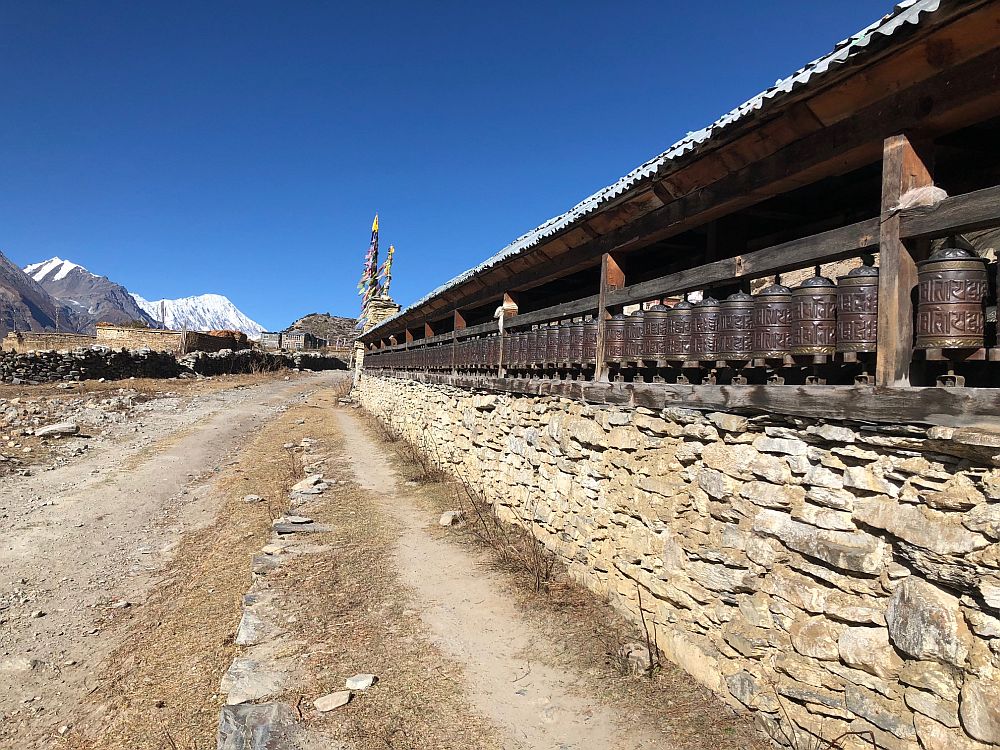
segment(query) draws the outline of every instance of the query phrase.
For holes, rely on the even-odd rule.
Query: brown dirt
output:
[[[629,724],[641,726],[664,747],[688,750],[723,747],[762,750],[770,746],[765,737],[754,730],[750,717],[735,714],[728,706],[678,668],[664,660],[652,678],[624,673],[619,647],[628,642],[645,642],[642,634],[613,609],[570,579],[561,565],[557,564],[550,584],[537,593],[535,577],[521,567],[502,562],[495,549],[485,547],[481,539],[467,529],[445,529],[433,523],[422,531],[437,540],[462,547],[469,555],[470,566],[488,567],[499,594],[516,602],[517,614],[534,631],[532,649],[539,661],[578,677],[577,690],[595,696],[619,718],[629,717]],[[436,519],[442,512],[462,506],[459,497],[467,493],[458,483],[413,461],[411,450],[401,442],[385,444],[385,431],[370,423],[366,428],[369,437],[382,443],[400,480],[407,484],[406,495],[427,517]]]

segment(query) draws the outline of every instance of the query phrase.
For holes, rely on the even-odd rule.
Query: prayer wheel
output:
[[[546,326],[540,326],[536,331],[536,363],[543,366],[549,361],[547,356],[548,348],[549,333],[550,329]]]
[[[815,275],[808,279],[792,291],[792,335],[790,351],[794,355],[833,355],[836,351],[836,288],[833,281],[821,275],[817,266]]]
[[[679,302],[668,311],[668,351],[666,359],[672,361],[686,361],[692,359],[692,323],[693,305],[685,299]]]
[[[694,305],[692,316],[692,359],[702,361],[713,361],[718,359],[718,336],[721,314],[721,303],[709,295]]]
[[[552,324],[547,327],[548,332],[547,336],[546,353],[546,364],[555,365],[558,361],[559,332],[557,324]]]
[[[530,366],[539,364],[537,342],[537,330],[529,330],[525,332],[526,336],[526,356],[525,363]]]
[[[516,367],[522,366],[524,362],[524,337],[522,332],[518,331],[511,331],[511,337],[512,341],[511,348],[511,364]]]
[[[751,356],[756,359],[780,359],[790,353],[790,348],[792,329],[792,294],[790,289],[782,285],[777,281],[773,284],[767,287],[754,296],[753,313],[752,346]]]
[[[641,362],[642,358],[644,332],[645,328],[645,316],[643,311],[640,309],[635,311],[626,319],[625,328],[624,353],[624,360],[630,362]]]
[[[584,324],[582,320],[571,322],[569,326],[570,334],[570,349],[568,362],[576,364],[582,363],[583,355],[583,342]]]
[[[844,276],[839,277],[837,281],[837,352],[875,352],[877,339],[878,268],[866,264],[853,269]]]
[[[646,360],[661,361],[667,359],[668,341],[669,308],[661,304],[655,304],[645,311],[645,323],[643,339],[642,358]]]
[[[581,363],[585,365],[595,365],[597,356],[598,323],[596,319],[589,319],[583,323],[582,352]]]
[[[605,321],[605,360],[609,363],[616,363],[624,359],[625,353],[625,336],[626,316],[619,313]]]
[[[558,340],[557,363],[562,364],[570,362],[570,321],[565,320],[560,323],[558,330]]]
[[[988,281],[985,260],[962,248],[944,247],[934,252],[928,259],[918,262],[918,296],[916,348],[977,349],[984,345],[985,318],[985,302],[988,291]]]
[[[752,342],[753,298],[745,292],[739,291],[728,296],[721,306],[718,339],[718,360],[737,361],[748,360],[751,355]]]

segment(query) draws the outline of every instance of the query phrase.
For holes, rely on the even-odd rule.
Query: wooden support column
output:
[[[908,190],[933,185],[929,144],[915,140],[910,136],[901,133],[884,140],[881,207],[877,338],[877,354],[875,375],[876,387],[910,386],[910,369],[913,351],[913,324],[914,312],[912,294],[917,282],[916,262],[921,254],[915,248],[906,246],[900,238],[900,218],[898,212],[893,210]]]
[[[607,382],[608,377],[605,362],[606,338],[606,326],[605,321],[611,317],[615,311],[609,308],[607,302],[608,291],[624,288],[625,282],[625,277],[618,259],[611,254],[606,253],[602,256],[598,306],[598,330],[595,377],[596,381]]]
[[[424,324],[424,337],[427,338],[431,337],[435,335],[434,331],[430,323],[426,322]]]
[[[457,309],[453,311],[453,327],[452,336],[451,357],[452,373],[456,374],[457,370],[456,365],[457,332],[467,327],[465,319],[462,313]]]
[[[409,343],[413,342],[414,338],[411,328],[405,328],[405,343],[409,344]]]
[[[505,342],[509,335],[508,330],[511,319],[515,317],[518,313],[517,293],[509,292],[504,292],[502,302],[504,325],[499,337],[499,349],[498,376],[502,378],[506,375],[505,361],[503,355]]]

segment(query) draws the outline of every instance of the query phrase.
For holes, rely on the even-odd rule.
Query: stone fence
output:
[[[1000,746],[1000,471],[1000,439],[987,433],[905,425],[883,425],[664,409],[601,407],[559,398],[485,393],[364,374],[354,392],[365,409],[482,493],[506,519],[523,525],[559,555],[574,576],[639,624],[639,597],[663,654],[735,706],[750,709],[773,738],[782,739],[779,725],[798,734],[797,747],[858,731],[837,747],[871,749],[870,736],[885,750],[983,750]]]
[[[161,378],[174,377],[187,373],[208,375],[263,372],[289,368],[308,370],[346,369],[346,363],[339,358],[314,354],[278,355],[252,350],[231,351],[227,350],[213,353],[197,352],[177,358],[174,354],[146,349],[117,351],[100,347],[82,349],[23,353],[0,352],[0,382],[33,384],[66,380],[81,380],[105,378],[109,380],[133,377]]]

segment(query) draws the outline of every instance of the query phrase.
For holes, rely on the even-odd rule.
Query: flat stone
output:
[[[809,525],[794,521],[785,514],[772,510],[762,510],[753,520],[753,531],[775,536],[791,549],[829,563],[841,569],[874,575],[882,569],[885,543],[873,536],[860,532],[848,532],[817,529]]]
[[[827,441],[845,443],[854,443],[857,437],[855,432],[849,428],[828,424],[820,424],[822,425],[811,426],[806,429],[807,433],[813,434]]]
[[[944,510],[967,510],[985,502],[985,497],[982,492],[977,489],[972,480],[964,476],[960,475],[950,480],[942,491],[928,493],[923,499],[929,507]]]
[[[971,636],[966,626],[956,598],[918,578],[911,576],[898,584],[890,599],[886,614],[887,625],[892,643],[900,650],[916,659],[936,659],[958,666],[964,665],[968,655]]]
[[[1000,503],[985,503],[975,507],[964,516],[962,522],[965,527],[973,531],[979,532],[994,540],[1000,539]]]
[[[961,706],[960,713],[962,725],[971,736],[982,742],[1000,744],[1000,680],[986,679],[969,674],[961,691]]]
[[[859,522],[887,532],[914,545],[941,555],[961,555],[988,546],[987,539],[947,519],[943,514],[900,503],[886,497],[875,497],[856,500],[852,516]]]
[[[958,703],[953,701],[946,701],[931,693],[914,688],[909,688],[905,691],[904,700],[907,706],[914,711],[934,719],[947,727],[954,728],[959,727]]]
[[[349,690],[357,690],[362,691],[368,689],[376,681],[377,677],[373,674],[361,673],[362,674],[357,674],[346,680],[345,687]]]
[[[762,435],[753,441],[753,447],[759,451],[763,452],[790,455],[806,455],[808,451],[808,444],[804,441],[792,438],[775,438]]]
[[[292,492],[303,492],[309,490],[321,482],[322,482],[323,478],[321,474],[313,474],[301,480],[291,487]]]
[[[61,422],[34,429],[34,436],[39,437],[64,436],[74,435],[78,434],[80,430],[79,425],[73,422]]]
[[[747,430],[749,423],[746,418],[737,415],[719,412],[713,412],[706,415],[707,419],[719,429],[728,432],[740,433]]]
[[[894,679],[902,667],[903,662],[890,644],[888,630],[884,628],[852,627],[843,631],[839,637],[837,646],[841,660],[847,665],[884,679]]]
[[[962,682],[962,676],[961,671],[950,665],[934,661],[906,661],[899,674],[899,679],[901,683],[931,692],[945,700],[953,701],[957,700]]]
[[[244,496],[243,501],[247,503],[255,503],[262,502],[263,498],[257,495],[251,495],[253,494]]]
[[[917,713],[914,717],[914,722],[921,747],[925,750],[993,750],[994,746],[990,746],[971,739],[960,729],[950,729],[932,719]]]
[[[845,696],[847,709],[856,715],[862,717],[876,726],[901,739],[910,740],[916,740],[916,734],[912,714],[902,705],[897,701],[891,701],[874,692],[858,686],[848,684],[846,688]]]
[[[314,706],[319,712],[323,713],[331,711],[348,704],[351,700],[352,694],[349,690],[344,690],[325,695],[315,699]]]
[[[235,660],[222,678],[220,685],[220,692],[227,695],[226,704],[231,705],[262,700],[279,693],[284,687],[287,677],[286,673],[269,668],[264,664],[250,657],[240,657]]]
[[[822,660],[836,660],[839,656],[837,642],[840,634],[844,626],[833,622],[823,617],[814,617],[806,620],[795,621],[789,630],[793,647],[800,654]]]
[[[0,672],[28,672],[34,670],[41,664],[38,660],[20,657],[12,657],[0,660]]]
[[[294,710],[289,706],[282,703],[227,705],[221,709],[217,733],[217,750],[268,750],[279,747],[293,747],[292,737],[295,726]]]
[[[443,527],[449,527],[463,524],[465,521],[465,515],[464,511],[458,510],[456,511],[447,511],[442,514],[439,519],[439,525]]]
[[[861,490],[867,492],[878,494],[889,495],[895,497],[898,493],[897,488],[883,477],[878,476],[867,468],[859,466],[853,466],[845,468],[843,482],[844,486]]]
[[[278,534],[289,534],[316,533],[327,529],[314,523],[289,523],[276,521],[272,526],[273,531]]]

